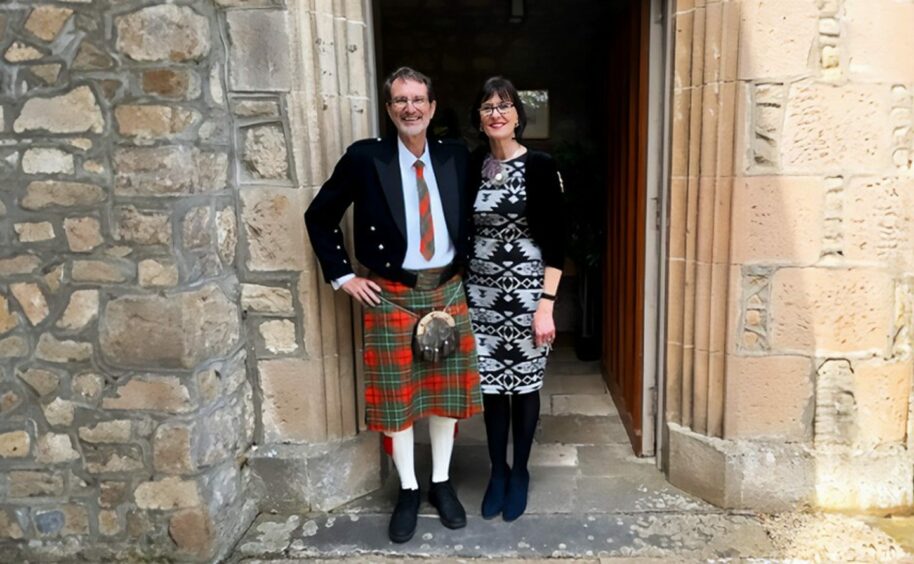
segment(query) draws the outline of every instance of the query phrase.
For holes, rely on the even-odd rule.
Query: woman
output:
[[[553,308],[564,261],[561,181],[554,161],[548,154],[527,149],[519,141],[527,120],[522,102],[511,82],[499,76],[487,80],[477,98],[470,118],[486,143],[471,156],[468,183],[475,235],[466,277],[469,308],[477,345],[491,473],[481,512],[487,520],[501,513],[506,521],[513,521],[525,512],[530,475],[527,466],[540,409],[539,391],[543,384],[545,364],[555,336]],[[513,427],[513,466],[507,466],[508,428]]]

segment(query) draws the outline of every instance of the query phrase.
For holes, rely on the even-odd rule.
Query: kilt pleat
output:
[[[380,305],[363,309],[366,424],[371,431],[394,432],[408,428],[415,420],[433,415],[461,419],[467,418],[483,411],[475,346],[462,280],[457,275],[437,288],[425,290],[417,289],[373,275],[371,279],[380,286],[385,300]],[[441,310],[448,303],[446,311],[455,318],[459,341],[458,351],[436,364],[414,358],[411,346],[412,334],[418,318],[400,309],[405,308],[421,317],[434,309]]]

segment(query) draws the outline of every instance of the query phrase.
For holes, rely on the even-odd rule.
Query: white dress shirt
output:
[[[407,248],[401,268],[412,270],[420,270],[448,266],[453,260],[456,253],[448,231],[433,165],[429,155],[427,142],[421,156],[417,158],[398,137],[398,152],[402,189],[406,214]],[[418,159],[424,163],[423,174],[429,192],[433,225],[434,229],[435,251],[430,260],[425,260],[420,251],[420,228],[419,201],[416,171],[414,164]],[[356,275],[348,274],[330,282],[336,290]]]

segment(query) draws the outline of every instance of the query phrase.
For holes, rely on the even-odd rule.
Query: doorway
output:
[[[378,91],[385,76],[401,65],[413,67],[432,77],[439,105],[430,130],[438,136],[462,138],[472,149],[481,142],[470,124],[469,114],[476,91],[487,77],[500,74],[512,80],[518,90],[545,94],[547,102],[536,114],[542,122],[523,141],[529,148],[546,151],[556,158],[563,176],[569,213],[568,257],[556,307],[556,325],[566,343],[572,343],[579,360],[598,362],[636,455],[653,455],[657,380],[656,345],[657,293],[648,280],[658,281],[660,260],[651,260],[661,239],[647,232],[656,224],[651,210],[660,206],[659,187],[651,200],[649,185],[650,104],[648,78],[652,76],[651,21],[663,2],[647,0],[386,0],[373,2]],[[382,119],[380,131],[389,133],[390,123]]]

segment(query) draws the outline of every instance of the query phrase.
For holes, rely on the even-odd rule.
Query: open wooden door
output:
[[[603,373],[637,455],[642,453],[643,410],[645,230],[646,202],[650,0],[630,0],[625,12],[608,31],[614,39],[610,55],[609,118],[607,220],[604,268],[604,290]]]

